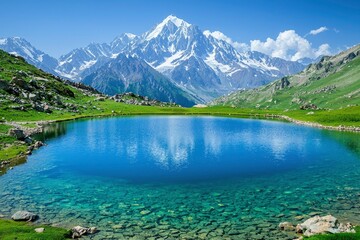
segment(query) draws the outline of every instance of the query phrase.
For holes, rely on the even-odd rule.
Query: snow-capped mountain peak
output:
[[[130,33],[124,33],[124,35],[128,38],[132,40],[136,38],[137,36],[137,35]]]
[[[165,24],[171,21],[173,23],[178,27],[179,27],[183,26],[188,27],[192,24],[190,24],[184,20],[177,17],[173,15],[170,15],[164,19],[162,23],[163,24]]]
[[[230,44],[231,44],[231,39],[221,32],[220,31],[216,31],[212,32],[208,30],[205,30],[203,33],[205,36],[209,38],[210,36],[218,40],[221,40],[226,42]]]
[[[305,68],[302,64],[268,56],[257,52],[251,52],[238,46],[237,43],[220,31],[200,30],[200,28],[172,15],[170,15],[149,31],[139,36],[129,33],[125,33],[117,37],[110,43],[97,44],[93,43],[85,47],[76,49],[67,54],[60,57],[58,65],[52,68],[59,75],[78,81],[100,69],[102,73],[99,82],[107,74],[111,75],[116,61],[126,61],[120,56],[130,56],[137,59],[144,64],[148,64],[152,68],[151,72],[165,75],[166,79],[193,96],[199,101],[205,102],[219,96],[241,88],[248,88],[260,86],[280,77],[298,72]],[[0,39],[0,47],[9,52],[14,52],[37,63],[42,63],[46,57],[43,53],[31,48],[27,42],[15,44],[22,39]],[[126,68],[126,64],[119,68],[119,77]],[[132,74],[136,74],[138,64],[133,64]],[[11,41],[15,43],[9,45]]]
[[[43,70],[51,73],[55,73],[54,70],[59,62],[56,59],[41,51],[37,49],[33,46],[27,41],[23,38],[19,37],[10,37],[8,38],[0,38],[0,49],[1,49],[15,55],[21,56],[29,63]]]
[[[174,34],[179,28],[188,28],[192,25],[187,22],[183,20],[172,15],[170,15],[164,19],[161,23],[154,27],[151,31],[146,33],[145,35],[145,39],[146,41],[150,41],[151,39],[156,38],[165,30],[165,27],[170,33]]]

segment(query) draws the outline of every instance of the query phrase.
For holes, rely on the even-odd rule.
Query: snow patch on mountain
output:
[[[98,61],[96,60],[91,60],[89,61],[85,61],[84,64],[81,65],[79,69],[80,70],[84,70],[91,67],[92,66]]]
[[[170,15],[166,18],[151,31],[150,32],[146,34],[145,40],[148,41],[159,36],[159,35],[163,30],[166,25],[170,22],[172,23],[178,28],[182,27],[187,28],[191,26],[191,24],[187,23],[187,22],[172,15]]]
[[[171,56],[165,59],[165,61],[161,64],[155,67],[153,66],[155,69],[161,72],[165,73],[170,70],[174,69],[175,67],[179,65],[185,51],[178,51],[178,52]]]

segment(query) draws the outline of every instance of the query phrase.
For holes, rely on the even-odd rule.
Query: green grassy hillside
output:
[[[319,63],[310,65],[303,71],[298,74],[280,79],[265,86],[255,89],[239,91],[215,100],[212,105],[224,105],[240,107],[263,109],[279,109],[283,110],[306,109],[337,109],[352,106],[360,105],[360,44],[333,57],[323,57]]]
[[[60,240],[67,239],[71,237],[70,231],[63,229],[49,226],[35,225],[30,223],[20,222],[16,222],[9,220],[4,220],[0,219],[0,239],[5,240],[15,240],[13,239],[22,240]],[[45,229],[43,233],[39,233],[35,232],[35,228],[43,228]]]

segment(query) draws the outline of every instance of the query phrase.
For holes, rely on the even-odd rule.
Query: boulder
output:
[[[84,235],[91,234],[93,234],[97,232],[97,229],[95,227],[91,227],[89,228],[78,226],[76,226],[71,229],[72,234],[72,238],[79,238]]]
[[[52,111],[49,105],[45,104],[44,107],[44,112],[47,113],[52,113]]]
[[[31,137],[26,137],[24,140],[25,143],[30,144],[34,141],[33,140]]]
[[[15,137],[16,139],[21,140],[25,140],[26,136],[23,130],[19,129],[10,129],[8,134]]]
[[[29,84],[34,87],[38,89],[39,87],[38,82],[34,79],[33,79],[29,81]]]
[[[305,104],[301,106],[300,105],[300,110],[315,110],[319,109],[315,104],[309,103],[307,103]]]
[[[34,102],[32,105],[33,109],[39,112],[51,113],[52,111],[49,105],[45,104],[43,104],[43,105],[37,102]]]
[[[97,101],[105,101],[105,97],[100,97],[102,96],[98,97],[94,100]]]
[[[3,80],[0,79],[0,90],[2,90],[9,91],[10,87],[10,86],[7,81]]]
[[[290,83],[287,77],[283,77],[281,80],[281,89],[282,89],[290,85]]]
[[[16,212],[14,215],[13,214],[11,218],[15,221],[34,221],[39,217],[35,214],[27,211],[20,211]]]
[[[46,230],[43,228],[35,228],[35,232],[40,233],[42,233]]]
[[[44,144],[42,141],[36,141],[34,145],[34,148],[37,149],[45,145]]]
[[[331,233],[353,232],[355,232],[350,223],[342,224],[344,223],[339,223],[339,222],[335,217],[331,215],[328,215],[323,217],[317,216],[315,216],[296,226],[296,232],[299,233],[303,233],[304,236],[311,236],[316,234]]]
[[[33,101],[40,101],[41,100],[41,96],[40,98],[39,94],[34,93],[30,93],[29,95],[28,93],[28,98]]]
[[[13,77],[11,82],[10,83],[14,84],[21,88],[22,89],[24,89],[29,91],[33,90],[31,88],[26,81],[20,78],[14,77]]]
[[[289,222],[281,222],[278,227],[279,227],[280,230],[287,231],[291,231],[295,230],[295,227]]]

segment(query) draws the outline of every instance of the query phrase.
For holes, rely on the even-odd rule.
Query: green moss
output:
[[[20,222],[16,222],[9,220],[0,220],[0,239],[5,240],[15,240],[13,239],[22,240],[58,240],[67,239],[69,236],[69,231],[64,229],[47,226],[34,225],[29,223]],[[46,230],[42,233],[36,233],[34,228],[39,228],[42,227]]]

